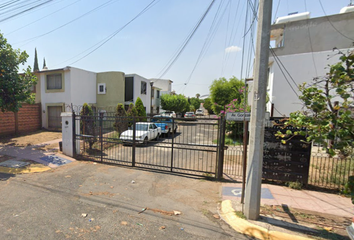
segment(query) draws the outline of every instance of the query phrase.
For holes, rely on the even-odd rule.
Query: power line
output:
[[[168,71],[179,57],[197,30],[207,14],[211,8],[215,1],[216,0],[212,0],[212,1],[207,9],[198,22],[192,31],[184,42],[180,49],[177,53],[169,62],[164,68],[166,70],[161,70],[163,71],[159,78],[162,78]]]
[[[12,31],[6,34],[9,35],[28,26],[41,20],[58,12],[62,10],[71,6],[80,1],[81,0],[78,0],[57,10],[47,15],[40,18],[25,25]]]
[[[68,25],[73,22],[78,20],[83,17],[99,9],[108,5],[113,2],[117,1],[119,0],[110,0],[89,11],[72,20],[58,27],[47,32],[36,36],[19,42],[15,43],[16,44],[23,42],[27,42],[21,46],[25,45],[34,40],[49,34],[55,31]]]
[[[330,24],[339,34],[348,39],[354,41],[354,39],[351,38],[345,35],[338,30],[333,24],[330,20],[326,13],[322,4],[321,0],[318,0],[323,11],[325,15],[327,20]]]
[[[94,52],[110,40],[115,36],[127,26],[136,19],[148,10],[153,6],[153,3],[157,0],[153,0],[140,12],[133,18],[127,23],[115,32],[112,34],[98,46],[87,54],[70,64],[71,65],[79,61],[88,56],[92,53]]]
[[[0,22],[3,22],[17,16],[29,11],[33,10],[34,9],[44,5],[53,1],[54,0],[49,0],[44,2],[29,8],[22,11],[18,13],[12,15],[8,17],[6,17],[0,20]]]

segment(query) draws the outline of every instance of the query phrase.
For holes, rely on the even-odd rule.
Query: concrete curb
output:
[[[287,239],[298,240],[313,240],[309,238],[276,231],[270,231],[267,229],[251,223],[248,221],[240,218],[236,216],[235,211],[232,206],[231,200],[224,200],[221,204],[220,215],[222,219],[226,222],[235,230],[243,234],[263,240],[283,240]]]
[[[38,173],[46,171],[51,169],[50,167],[42,165],[38,166],[38,165],[36,166],[31,166],[23,168],[14,168],[4,167],[0,167],[0,171],[1,173],[12,174],[16,174],[33,173]]]

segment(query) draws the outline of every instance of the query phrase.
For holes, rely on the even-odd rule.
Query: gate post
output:
[[[63,112],[61,113],[62,123],[62,149],[64,154],[70,156],[70,157],[74,157],[74,146],[73,139],[74,141],[73,124],[73,114],[70,112]]]
[[[175,138],[174,131],[175,127],[174,118],[172,118],[172,135],[171,150],[171,164],[170,171],[173,172],[173,162],[174,154],[173,156],[174,146],[174,136]]]
[[[74,110],[72,113],[72,127],[73,137],[72,139],[73,143],[72,141],[73,146],[72,144],[73,150],[73,156],[75,159],[77,155],[77,151],[76,146],[77,146],[76,141],[76,121],[75,123],[76,116]]]
[[[224,155],[225,139],[225,135],[226,127],[225,129],[226,121],[224,116],[221,116],[219,124],[219,141],[218,152],[217,173],[217,177],[216,175],[217,180],[221,180],[223,177],[223,171]]]
[[[136,143],[135,138],[136,140],[136,120],[134,116],[133,119],[133,138],[132,153],[132,166],[135,167],[135,157]]]
[[[99,126],[100,124],[99,129],[100,129],[99,132],[99,137],[101,149],[101,155],[100,157],[102,163],[103,161],[103,138],[102,140],[103,136],[102,130],[103,122],[103,115],[102,117],[100,113],[99,115]],[[94,138],[96,134],[94,130]]]

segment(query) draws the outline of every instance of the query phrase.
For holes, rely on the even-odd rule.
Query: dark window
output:
[[[147,83],[142,81],[141,84],[141,94],[145,94],[146,96],[147,87]]]
[[[161,91],[157,90],[157,98],[160,98],[160,92]]]
[[[126,77],[125,80],[125,101],[133,101],[133,94],[134,78],[132,77]]]
[[[62,74],[50,74],[52,75],[47,75],[47,89],[49,90],[58,89],[62,89]]]
[[[99,92],[104,92],[104,87],[105,86],[101,85],[99,87]]]

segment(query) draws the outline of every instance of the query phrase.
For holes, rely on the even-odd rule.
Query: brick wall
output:
[[[18,123],[18,132],[21,133],[30,132],[35,131],[41,129],[41,114],[40,110],[41,106],[40,104],[32,104],[34,105],[27,104],[23,104],[22,107],[17,114],[18,118],[17,125]],[[14,112],[8,112],[2,113],[0,110],[0,135],[9,135],[15,133],[16,125],[16,120]]]

